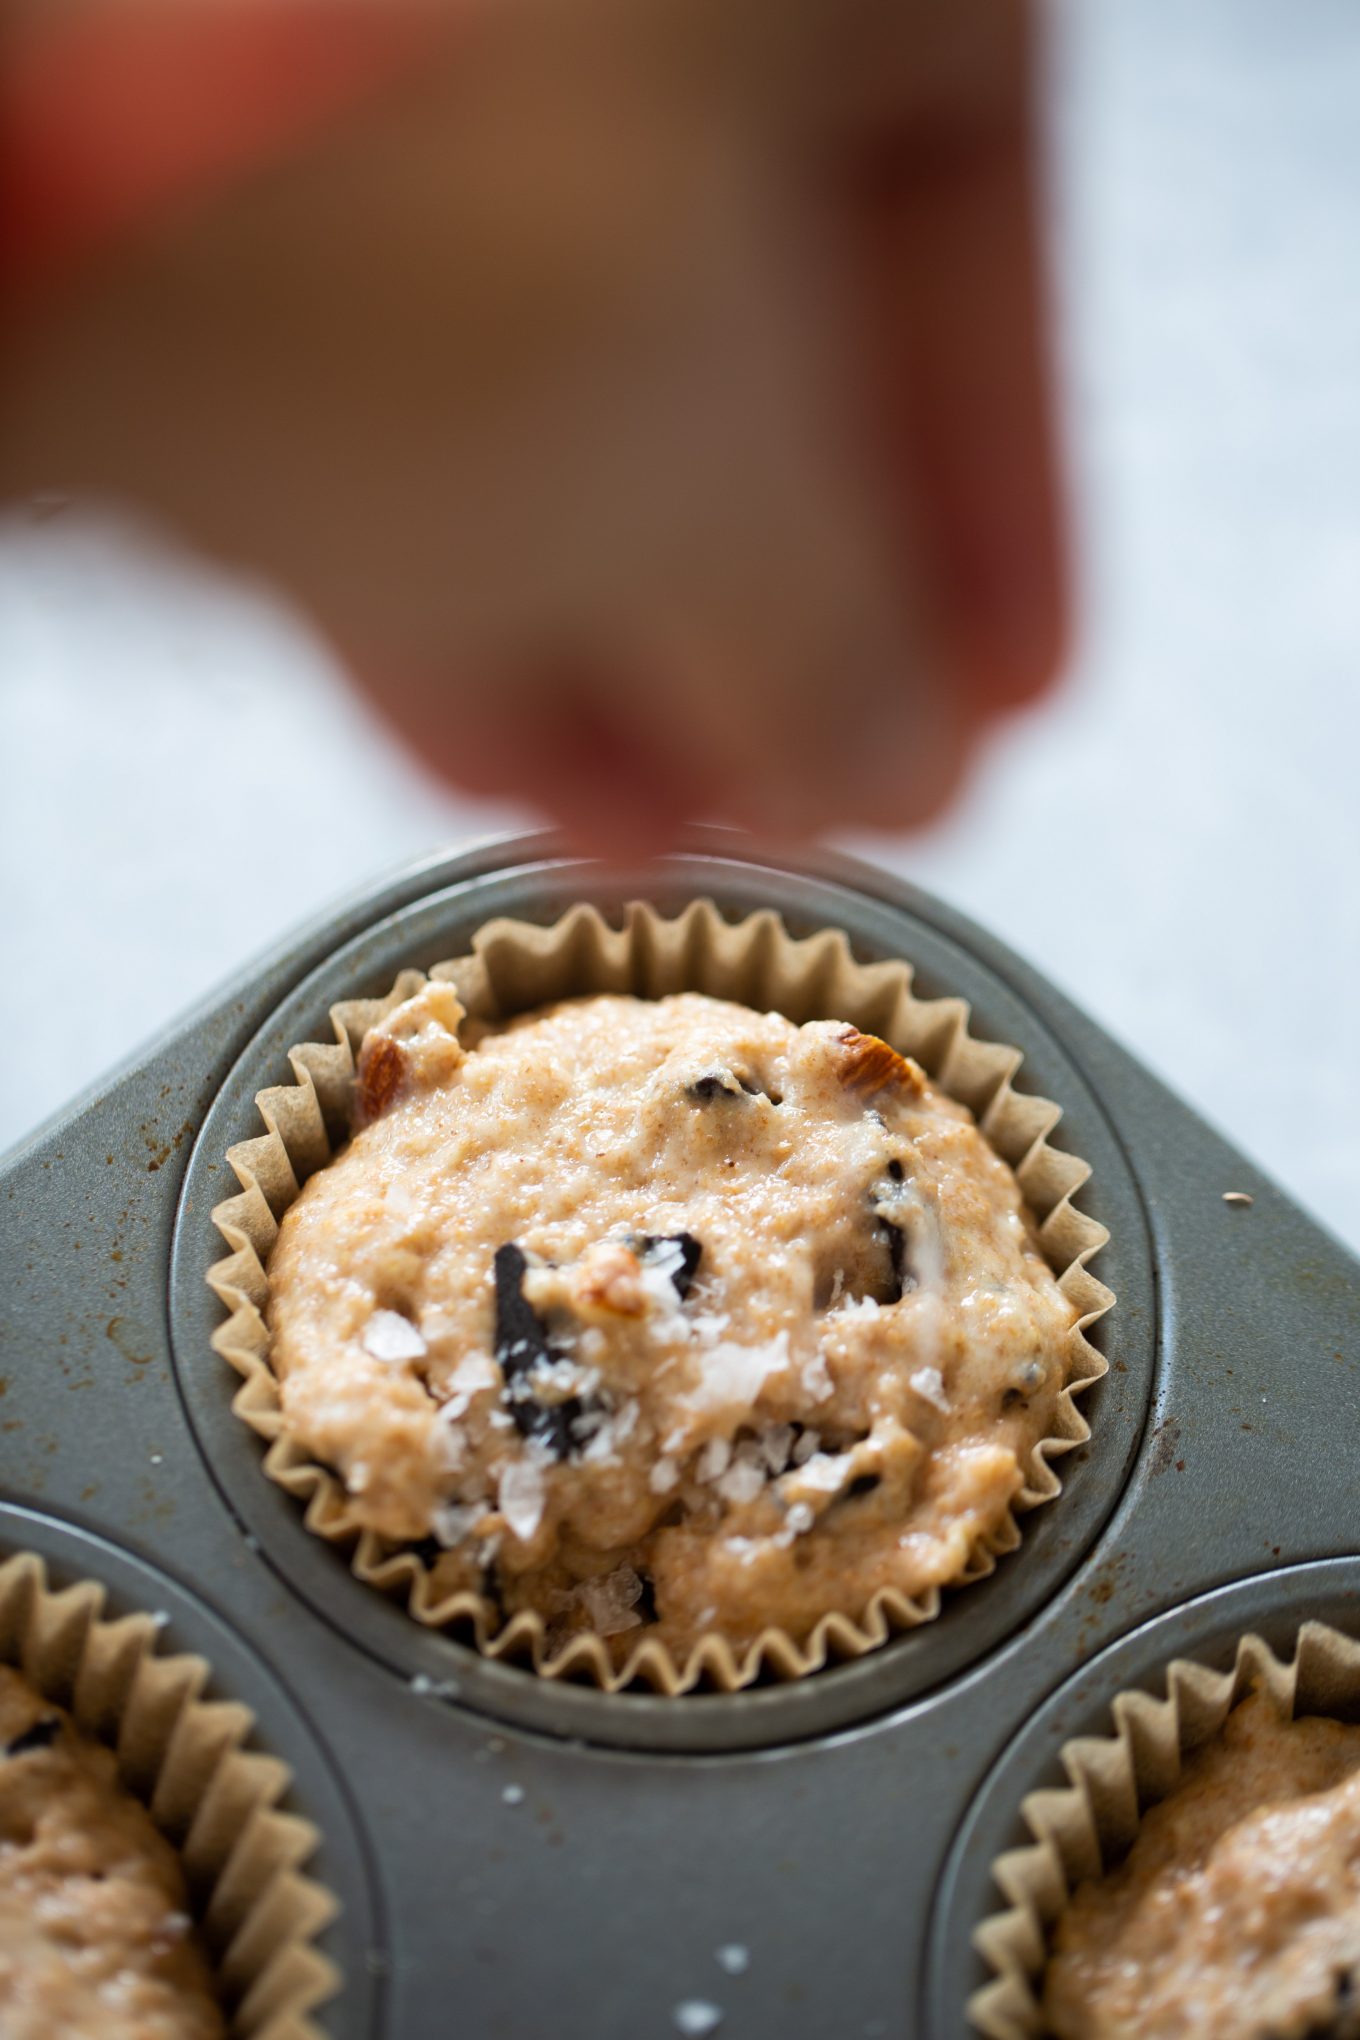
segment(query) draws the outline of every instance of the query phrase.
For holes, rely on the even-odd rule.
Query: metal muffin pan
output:
[[[1166,1657],[1188,1647],[1177,1625],[1213,1590],[1260,1574],[1284,1620],[1318,1612],[1347,1624],[1316,1561],[1360,1545],[1350,1521],[1360,1417],[1360,1265],[1052,987],[987,934],[887,874],[825,855],[774,864],[724,832],[706,831],[647,873],[603,873],[542,836],[430,861],[369,892],[273,954],[0,1166],[0,1477],[11,1500],[76,1528],[0,1516],[0,1545],[90,1533],[88,1571],[137,1601],[136,1568],[149,1562],[234,1643],[227,1659],[199,1643],[231,1688],[245,1662],[263,1666],[288,1695],[286,1748],[262,1707],[260,1738],[295,1764],[299,1804],[326,1829],[326,1874],[348,1908],[332,1942],[348,1981],[321,2023],[338,2040],[363,2032],[391,2040],[666,2040],[686,2004],[721,2008],[720,2040],[841,2040],[965,2035],[965,2000],[981,1977],[967,1937],[994,1902],[982,1858],[1052,1754],[1026,1726],[1109,1644],[1169,1627]],[[967,997],[975,1032],[1022,1048],[1021,1083],[1062,1105],[1058,1134],[1094,1171],[1079,1200],[1113,1235],[1094,1267],[1119,1299],[1096,1333],[1112,1371],[1083,1401],[1093,1440],[1062,1463],[1063,1496],[1024,1520],[1023,1546],[986,1582],[948,1599],[941,1619],[851,1666],[730,1696],[609,1696],[482,1660],[352,1579],[344,1556],[304,1531],[297,1507],[259,1472],[260,1444],[228,1411],[235,1379],[206,1343],[218,1313],[202,1275],[221,1248],[208,1211],[233,1185],[224,1149],[257,1128],[253,1093],[288,1076],[287,1046],[326,1033],[335,998],[386,989],[398,967],[457,953],[477,924],[501,912],[546,921],[577,898],[608,908],[639,894],[670,910],[704,893],[735,913],[773,905],[797,932],[843,926],[859,955],[910,958],[921,990]],[[328,1815],[312,1795],[323,1776],[347,1810]],[[736,1944],[750,1960],[735,1976],[716,1957]],[[1082,1683],[1110,1698],[1103,1657]],[[309,1736],[315,1763],[297,1761],[297,1733]]]

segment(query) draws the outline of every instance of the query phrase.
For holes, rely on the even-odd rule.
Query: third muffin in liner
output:
[[[1137,1689],[1118,1692],[1111,1704],[1114,1734],[1074,1738],[1059,1753],[1070,1784],[1032,1792],[1019,1810],[1035,1841],[998,1857],[991,1873],[1009,1906],[977,1927],[973,1943],[994,1975],[968,2002],[969,2021],[987,2040],[1037,2040],[1048,2030],[1041,2003],[1053,1929],[1077,1886],[1112,1869],[1128,1853],[1146,1809],[1169,1796],[1180,1780],[1183,1761],[1217,1735],[1234,1707],[1254,1690],[1265,1692],[1285,1719],[1306,1715],[1360,1721],[1360,1643],[1320,1621],[1301,1624],[1293,1656],[1284,1661],[1254,1632],[1240,1637],[1231,1669],[1218,1671],[1187,1659],[1171,1660],[1166,1669],[1164,1698]]]
[[[1060,1108],[1012,1088],[1021,1052],[973,1038],[961,999],[919,1000],[905,962],[858,963],[838,930],[795,939],[769,910],[729,924],[711,903],[698,900],[673,920],[635,902],[615,929],[592,906],[576,906],[549,928],[498,919],[476,931],[470,954],[436,966],[429,976],[451,983],[471,1018],[494,1021],[571,996],[621,991],[645,998],[692,990],[803,1021],[842,1019],[915,1058],[942,1090],[969,1107],[991,1145],[1011,1165],[1039,1226],[1039,1243],[1075,1313],[1053,1435],[1034,1448],[1015,1510],[1053,1500],[1061,1487],[1050,1461],[1088,1439],[1090,1430],[1072,1398],[1106,1372],[1106,1363],[1083,1335],[1114,1299],[1085,1266],[1109,1235],[1071,1201],[1090,1173],[1085,1163],[1049,1144]],[[308,1176],[326,1162],[347,1137],[358,1048],[367,1030],[425,983],[425,974],[407,970],[384,998],[345,1001],[331,1009],[336,1043],[300,1043],[289,1052],[297,1081],[258,1094],[266,1133],[227,1152],[242,1189],[211,1214],[233,1253],[213,1266],[208,1280],[232,1314],[213,1339],[215,1348],[244,1377],[233,1410],[270,1443],[264,1471],[307,1505],[307,1528],[347,1549],[356,1576],[403,1599],[417,1621],[468,1633],[484,1654],[526,1664],[544,1676],[585,1678],[612,1692],[636,1683],[673,1696],[705,1684],[730,1693],[762,1676],[793,1679],[870,1650],[939,1613],[938,1588],[913,1601],[880,1591],[860,1620],[829,1613],[803,1643],[770,1628],[739,1654],[719,1635],[704,1635],[681,1664],[646,1631],[623,1664],[612,1663],[599,1637],[579,1634],[555,1650],[538,1615],[522,1612],[502,1623],[489,1600],[466,1591],[437,1597],[429,1570],[409,1548],[396,1548],[358,1522],[341,1482],[284,1435],[278,1387],[268,1363],[268,1260],[283,1214]],[[1013,1511],[975,1550],[958,1584],[981,1580],[1021,1539]]]
[[[150,1611],[106,1617],[104,1587],[88,1579],[54,1590],[39,1556],[22,1551],[0,1558],[0,1662],[17,1670],[46,1702],[66,1709],[80,1733],[113,1749],[121,1783],[147,1806],[157,1827],[176,1847],[229,2032],[238,2040],[321,2040],[313,2014],[339,1987],[337,1970],[313,1943],[337,1912],[333,1897],[301,1872],[319,1840],[312,1825],[279,1805],[290,1780],[284,1763],[247,1745],[254,1718],[239,1702],[204,1697],[211,1673],[203,1658],[159,1653],[159,1622]]]

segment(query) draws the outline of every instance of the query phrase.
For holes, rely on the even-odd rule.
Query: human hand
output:
[[[3,359],[6,489],[81,485],[133,497],[214,553],[265,570],[314,611],[380,706],[431,766],[463,784],[535,800],[602,847],[658,847],[683,819],[710,812],[781,834],[919,822],[948,798],[989,721],[1042,689],[1057,664],[1064,628],[1063,577],[1048,408],[1028,97],[1028,15],[1009,0],[518,0],[517,7],[425,15],[420,72],[375,91],[283,160],[143,233],[28,324]]]

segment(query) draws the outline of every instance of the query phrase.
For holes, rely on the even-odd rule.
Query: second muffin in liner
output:
[[[1103,1227],[1075,1208],[1071,1198],[1089,1174],[1085,1164],[1048,1143],[1060,1109],[1012,1088],[1020,1052],[972,1038],[961,999],[918,1000],[905,962],[858,963],[838,930],[795,940],[770,911],[728,924],[711,904],[700,900],[671,921],[640,902],[628,907],[622,928],[611,928],[593,907],[575,907],[550,928],[497,920],[477,931],[470,955],[436,966],[430,977],[451,983],[473,1020],[494,1021],[572,996],[622,991],[646,998],[691,990],[802,1021],[841,1019],[917,1059],[941,1089],[970,1108],[993,1148],[1010,1164],[1039,1223],[1039,1243],[1074,1313],[1052,1435],[1034,1448],[1014,1508],[1022,1511],[1056,1497],[1060,1484],[1050,1462],[1090,1436],[1072,1397],[1106,1371],[1084,1330],[1114,1299],[1084,1265],[1108,1237]],[[355,1575],[404,1599],[416,1620],[469,1633],[485,1655],[526,1663],[545,1676],[573,1675],[614,1691],[635,1682],[674,1695],[704,1684],[732,1692],[763,1675],[791,1679],[865,1652],[939,1613],[938,1588],[910,1601],[892,1591],[879,1592],[859,1620],[828,1613],[803,1642],[770,1628],[739,1653],[721,1635],[705,1634],[681,1663],[645,1629],[624,1662],[612,1661],[598,1636],[578,1634],[555,1646],[538,1614],[520,1612],[504,1623],[486,1597],[464,1591],[441,1594],[421,1557],[364,1529],[342,1484],[284,1434],[278,1385],[268,1365],[268,1260],[282,1217],[304,1180],[331,1157],[348,1133],[358,1048],[367,1030],[425,983],[423,973],[404,972],[385,998],[347,1001],[331,1009],[336,1044],[302,1043],[289,1052],[297,1082],[260,1093],[258,1102],[268,1132],[228,1151],[242,1192],[214,1209],[213,1220],[235,1251],[210,1271],[211,1285],[233,1314],[213,1342],[244,1378],[233,1408],[270,1443],[264,1470],[307,1505],[308,1528],[349,1549]],[[1013,1513],[970,1551],[959,1585],[984,1577],[1021,1536]]]
[[[1319,1621],[1302,1623],[1292,1656],[1283,1660],[1262,1637],[1248,1631],[1239,1639],[1231,1668],[1220,1671],[1185,1658],[1166,1666],[1164,1697],[1140,1690],[1121,1691],[1111,1701],[1113,1734],[1073,1738],[1059,1752],[1069,1785],[1033,1791],[1019,1809],[1034,1841],[997,1858],[991,1875],[1009,1905],[980,1924],[973,1943],[993,1975],[968,2003],[969,2021],[988,2040],[1037,2040],[1049,2030],[1042,2004],[1054,1928],[1078,1887],[1111,1871],[1126,1857],[1147,1811],[1176,1790],[1185,1763],[1219,1734],[1233,1709],[1253,1692],[1263,1693],[1285,1721],[1308,1715],[1360,1722],[1360,1642]]]
[[[199,1656],[158,1652],[159,1622],[150,1611],[107,1617],[103,1586],[87,1579],[54,1589],[39,1556],[23,1551],[0,1557],[0,1663],[14,1668],[47,1703],[67,1709],[79,1733],[114,1750],[120,1783],[146,1805],[158,1830],[176,1847],[229,2032],[238,2040],[321,2040],[313,2015],[340,1985],[336,1969],[313,1943],[337,1912],[334,1898],[302,1872],[319,1839],[313,1826],[280,1804],[290,1779],[284,1763],[247,1745],[254,1718],[239,1702],[205,1697],[211,1670]]]

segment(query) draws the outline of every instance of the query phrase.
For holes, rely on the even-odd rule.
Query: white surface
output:
[[[1360,1245],[1360,694],[1360,291],[1355,224],[1360,187],[1360,9],[1350,0],[1072,0],[1057,90],[1069,399],[1086,591],[1083,653],[1067,694],[999,747],[962,810],[927,839],[871,850],[978,916],[1045,969],[1355,1245]],[[0,544],[0,895],[8,971],[7,1052],[0,1060],[0,1143],[14,1138],[299,918],[385,865],[516,818],[447,798],[393,753],[338,690],[324,655],[300,628],[266,604],[100,535],[16,523]]]

